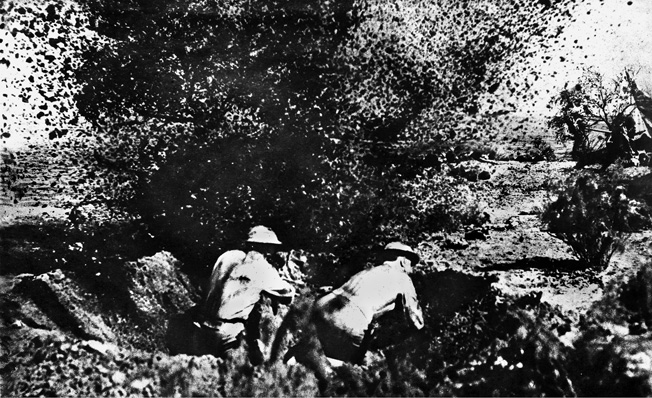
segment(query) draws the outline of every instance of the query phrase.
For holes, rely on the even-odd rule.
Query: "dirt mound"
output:
[[[255,371],[247,359],[245,342],[227,358],[219,359],[211,356],[195,357],[183,355],[169,356],[164,353],[163,338],[169,317],[193,306],[198,296],[185,275],[179,271],[180,264],[170,253],[160,252],[93,274],[58,269],[37,275],[0,276],[0,339],[3,347],[0,357],[1,388],[3,396],[50,395],[170,396],[219,395],[228,396],[279,395],[316,395],[316,385],[313,376],[303,367],[278,364],[265,365],[264,371]],[[280,378],[288,383],[277,383]]]
[[[93,294],[82,287],[75,280],[74,275],[57,270],[36,276],[29,274],[21,275],[15,290],[27,297],[61,330],[86,339],[94,339],[102,341],[116,341],[116,336],[99,315],[101,311],[97,298]],[[23,321],[29,324],[33,311],[20,314],[25,317]]]
[[[15,336],[15,329],[26,328],[36,328],[53,331],[73,337],[117,343],[122,345],[153,349],[161,348],[167,322],[171,315],[185,310],[193,305],[197,295],[186,276],[178,270],[179,263],[170,253],[160,252],[155,255],[124,263],[122,267],[92,274],[77,273],[59,269],[38,275],[22,274],[14,278],[5,278],[5,285],[1,296],[3,303],[2,317],[3,335],[11,342]]]

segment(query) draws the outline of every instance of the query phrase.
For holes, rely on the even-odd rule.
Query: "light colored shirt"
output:
[[[282,280],[275,268],[259,252],[251,251],[246,254],[238,249],[226,252],[218,258],[212,272],[209,289],[204,305],[204,313],[210,320],[228,320],[237,319],[244,320],[248,318],[254,306],[259,300],[263,292],[279,298],[284,298],[291,302],[295,293],[293,287],[287,282]]]
[[[398,262],[386,262],[381,265],[358,273],[342,286],[330,294],[347,298],[350,304],[358,307],[365,321],[343,319],[338,321],[352,325],[369,324],[375,319],[386,313],[395,309],[396,299],[399,294],[404,296],[404,307],[413,326],[419,329],[423,328],[424,324],[422,311],[419,304],[415,288],[410,278]]]

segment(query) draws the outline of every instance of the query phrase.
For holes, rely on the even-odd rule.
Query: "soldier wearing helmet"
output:
[[[381,255],[381,264],[373,268],[364,270],[356,274],[345,284],[314,302],[312,313],[313,336],[306,338],[290,349],[285,356],[285,361],[294,356],[297,361],[312,369],[320,381],[321,389],[327,384],[328,366],[327,358],[319,354],[320,345],[326,357],[346,362],[361,363],[364,359],[374,320],[391,311],[402,310],[409,325],[417,329],[423,328],[424,324],[422,311],[419,304],[415,288],[408,274],[419,261],[419,256],[411,247],[399,242],[393,242],[386,245]]]
[[[189,341],[181,342],[168,340],[172,353],[183,353],[197,355],[211,354],[221,356],[231,349],[237,347],[243,334],[249,346],[249,356],[252,364],[261,364],[264,359],[264,347],[259,339],[260,303],[262,296],[267,296],[281,303],[288,304],[292,302],[295,292],[293,286],[281,278],[277,270],[272,264],[272,257],[277,251],[281,244],[274,232],[265,226],[256,226],[251,229],[246,243],[247,253],[240,250],[230,250],[220,256],[213,267],[206,295],[197,310],[198,314],[194,323],[195,329],[185,337]]]

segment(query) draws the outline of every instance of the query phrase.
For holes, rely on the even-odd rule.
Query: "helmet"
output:
[[[412,263],[416,265],[420,260],[420,256],[409,246],[400,242],[391,242],[385,246],[385,251],[391,251],[400,252],[400,256],[401,255],[406,257],[413,262]]]
[[[257,243],[279,245],[283,244],[278,239],[276,235],[270,228],[260,225],[254,227],[250,229],[248,236],[247,242],[252,243]]]

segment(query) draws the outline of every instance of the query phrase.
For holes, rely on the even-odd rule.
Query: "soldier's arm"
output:
[[[262,278],[261,283],[263,283],[263,292],[269,295],[283,304],[289,304],[292,302],[295,295],[295,288],[289,283],[281,278],[276,270],[270,265],[268,266],[262,274]]]
[[[408,283],[406,283],[404,294],[403,296],[404,300],[404,307],[407,314],[412,324],[415,328],[419,330],[424,327],[424,322],[422,310],[419,303],[415,288],[408,276]]]

